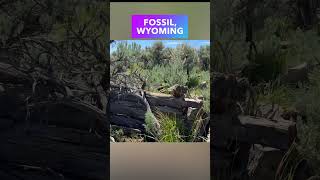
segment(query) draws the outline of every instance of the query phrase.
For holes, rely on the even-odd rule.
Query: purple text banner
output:
[[[184,15],[154,15],[156,14],[149,15],[143,14],[145,15],[132,15],[132,38],[135,39],[188,39],[188,16]]]

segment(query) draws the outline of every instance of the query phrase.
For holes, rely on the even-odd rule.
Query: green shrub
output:
[[[199,79],[199,77],[197,76],[194,76],[190,77],[191,78],[187,81],[186,85],[189,87],[187,88],[192,88],[196,87],[200,84]]]
[[[148,69],[147,68],[146,73],[148,77],[148,82],[152,84],[157,84],[166,83],[170,85],[171,86],[177,84],[183,85],[187,83],[187,74],[185,70],[183,69],[183,65],[179,62],[172,62],[172,63],[165,65],[157,65],[152,68],[153,69]]]

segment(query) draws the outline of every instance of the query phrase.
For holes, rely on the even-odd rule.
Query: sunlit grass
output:
[[[162,142],[182,142],[184,141],[183,136],[184,129],[183,125],[179,119],[176,116],[172,115],[170,117],[170,115],[159,112],[157,112],[156,115],[158,117],[161,128],[161,133],[159,137],[159,141]]]

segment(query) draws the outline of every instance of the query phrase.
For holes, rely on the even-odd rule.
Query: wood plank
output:
[[[259,144],[268,146],[279,149],[284,149],[282,150],[288,149],[293,140],[296,135],[296,126],[295,122],[283,120],[279,121],[272,121],[268,119],[263,118],[259,118],[247,116],[239,116],[239,119],[242,125],[233,127],[233,135],[240,141],[246,142],[252,144]]]

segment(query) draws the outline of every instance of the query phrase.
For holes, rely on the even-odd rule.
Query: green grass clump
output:
[[[157,111],[155,117],[152,112],[147,112],[145,115],[145,119],[146,125],[145,127],[147,132],[157,141],[160,142],[182,142],[184,141],[183,137],[184,127],[180,119],[179,119],[175,116],[162,113],[158,111]],[[160,128],[157,134],[153,129],[153,118],[156,117],[160,124]]]
[[[294,142],[288,150],[282,159],[279,165],[276,173],[275,180],[293,180],[294,178],[294,176],[299,165],[304,160],[297,148],[297,144]]]
[[[183,123],[182,125],[181,120],[177,119],[177,117],[168,115],[158,112],[157,115],[157,116],[159,119],[160,124],[161,128],[161,134],[159,137],[159,141],[162,142],[182,142],[184,141],[183,136],[183,131],[184,133],[183,127]]]
[[[197,87],[200,83],[199,77],[195,76],[191,77],[190,78],[187,82],[186,84],[188,88],[192,88]]]
[[[273,87],[268,87],[262,95],[262,93],[258,95],[258,100],[259,102],[272,104],[273,106],[277,104],[278,105],[285,108],[289,108],[289,107],[293,102],[295,98],[294,95],[294,90],[289,87],[282,85],[278,85],[274,86],[270,85]]]

